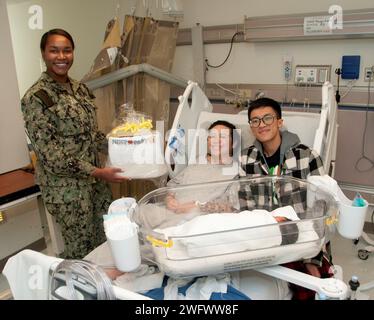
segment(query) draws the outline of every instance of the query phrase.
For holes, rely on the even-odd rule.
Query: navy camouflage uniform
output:
[[[21,103],[25,124],[29,138],[37,155],[36,174],[36,182],[40,186],[43,200],[49,213],[54,216],[61,228],[65,246],[63,257],[81,259],[92,250],[105,241],[102,217],[106,212],[112,200],[111,191],[107,184],[91,176],[96,167],[100,167],[98,152],[107,152],[107,145],[105,135],[98,130],[96,114],[96,108],[93,101],[94,97],[85,85],[69,78],[71,89],[67,88],[53,80],[47,73],[43,73],[40,78],[25,94]]]

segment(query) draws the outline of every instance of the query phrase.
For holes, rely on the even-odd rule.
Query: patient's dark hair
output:
[[[234,145],[234,141],[238,141],[239,140],[234,139],[234,135],[236,132],[236,126],[227,121],[221,120],[217,120],[219,121],[216,121],[209,126],[208,131],[219,125],[221,125],[227,127],[229,130],[230,128],[230,135],[232,143],[232,148],[230,151],[230,156],[233,156],[234,152],[234,148],[237,147]]]
[[[43,35],[41,39],[40,46],[41,51],[44,51],[48,40],[48,37],[54,35],[60,35],[66,37],[71,43],[73,50],[75,49],[75,45],[72,37],[68,32],[62,29],[52,29],[43,34]]]
[[[281,107],[280,106],[278,102],[272,99],[268,98],[260,98],[251,102],[248,110],[248,120],[252,119],[251,118],[251,114],[253,110],[263,107],[271,107],[276,113],[279,119],[283,118],[282,117]]]

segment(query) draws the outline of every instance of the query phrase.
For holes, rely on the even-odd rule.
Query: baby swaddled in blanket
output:
[[[196,218],[198,220],[211,220],[214,226],[221,220],[224,226],[229,226],[232,219],[239,221],[241,217],[236,217],[235,214],[242,216],[250,223],[249,226],[258,226],[279,223],[278,228],[281,235],[281,245],[294,244],[298,239],[298,228],[296,223],[291,221],[300,220],[298,214],[292,206],[287,206],[286,201],[273,203],[269,197],[264,201],[248,191],[243,192],[243,189],[252,188],[251,184],[241,183],[239,179],[230,182],[201,185],[201,187],[193,186],[180,189],[176,188],[169,192],[166,198],[166,207],[172,212],[176,214],[187,215],[181,220],[188,220],[198,215],[203,215],[211,214],[208,218],[204,217]],[[178,200],[178,206],[173,206],[169,205],[169,201],[174,201]],[[271,185],[262,183],[265,189],[272,189]],[[302,213],[304,209],[296,205],[297,212]],[[201,230],[204,225],[200,228],[196,222],[196,227],[195,231]],[[265,193],[273,194],[273,191],[266,190]],[[283,193],[281,198],[284,199],[285,192],[281,192]],[[223,217],[227,217],[227,223],[223,222],[225,218]],[[291,199],[287,195],[287,201]],[[211,215],[216,214],[215,219]],[[285,205],[288,209],[284,210]],[[172,195],[170,200],[170,194]],[[218,216],[220,214],[224,216]]]
[[[214,213],[196,216],[190,220],[182,223],[178,225],[154,229],[155,232],[162,234],[166,237],[173,240],[173,247],[168,249],[168,257],[180,259],[184,256],[187,258],[217,255],[276,247],[281,245],[294,243],[297,241],[302,242],[319,238],[313,229],[311,223],[299,222],[303,232],[299,239],[299,233],[295,222],[300,220],[291,206],[286,206],[275,210],[271,212],[264,210],[243,211],[239,213]],[[282,228],[277,224],[276,217],[284,217],[290,221],[288,229]],[[289,228],[293,224],[295,228]],[[296,227],[297,232],[293,232]]]

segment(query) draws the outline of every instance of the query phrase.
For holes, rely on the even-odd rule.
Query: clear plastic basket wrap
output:
[[[331,194],[308,182],[289,177],[262,177],[252,179],[248,178],[221,182],[191,185],[173,188],[169,187],[158,189],[148,194],[139,201],[133,218],[140,227],[141,239],[153,254],[148,258],[168,275],[174,277],[192,277],[275,265],[314,257],[319,253],[324,243],[327,230],[326,221],[329,217],[336,214],[337,205]],[[171,205],[170,198],[187,205],[190,209],[178,211]],[[281,215],[283,222],[276,222]]]
[[[133,179],[144,179],[157,178],[167,174],[167,169],[165,162],[163,148],[163,137],[159,132],[152,130],[153,126],[151,118],[144,114],[134,111],[131,106],[124,105],[118,118],[115,123],[115,128],[107,135],[108,141],[108,166],[120,168],[124,171],[121,175]]]

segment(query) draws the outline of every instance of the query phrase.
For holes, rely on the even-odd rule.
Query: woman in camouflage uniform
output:
[[[47,209],[61,227],[65,245],[64,258],[82,258],[105,240],[102,217],[111,202],[111,192],[106,182],[120,182],[125,178],[120,178],[117,174],[122,169],[112,168],[100,168],[98,151],[107,151],[106,137],[98,130],[94,97],[85,85],[70,78],[68,72],[74,61],[74,42],[70,34],[60,29],[53,29],[43,35],[40,45],[41,53],[46,66],[46,72],[42,73],[40,79],[27,91],[22,100],[22,110],[28,135],[37,156],[36,175],[37,182],[41,189],[43,199]]]

